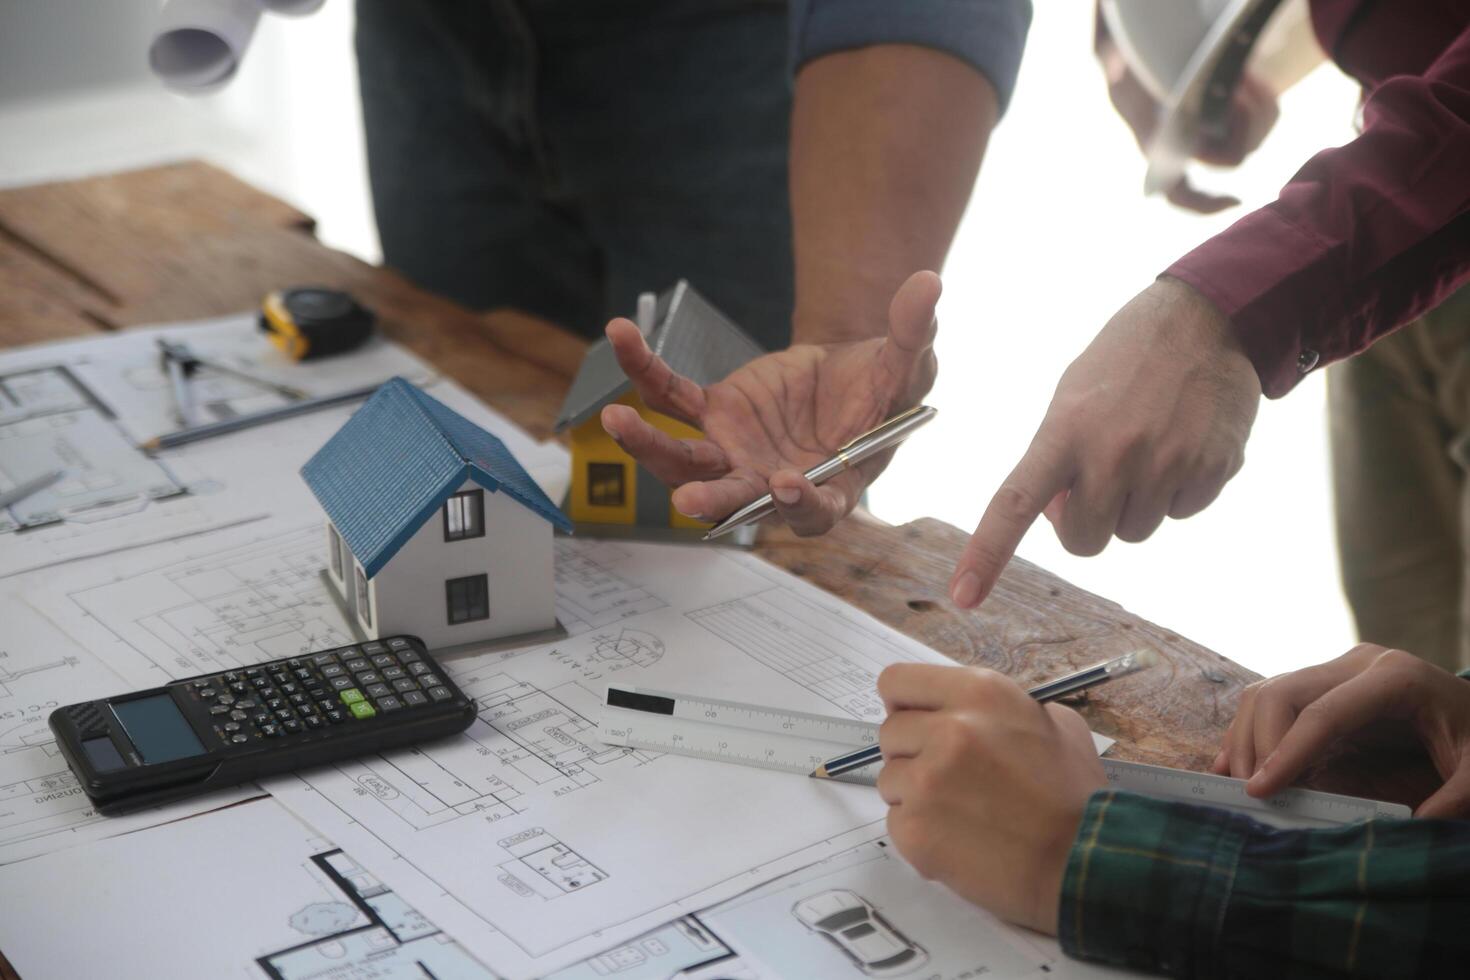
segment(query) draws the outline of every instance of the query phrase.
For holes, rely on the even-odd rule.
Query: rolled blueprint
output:
[[[268,11],[289,16],[304,16],[318,9],[325,0],[165,0],[148,53],[150,68],[167,87],[183,93],[201,94],[218,90],[232,78],[244,57],[262,12]]]

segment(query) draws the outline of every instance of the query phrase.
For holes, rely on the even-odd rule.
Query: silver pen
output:
[[[932,419],[938,413],[934,407],[920,405],[895,416],[849,442],[837,451],[833,457],[806,471],[805,478],[818,485],[901,442]],[[767,494],[729,515],[709,530],[702,540],[711,540],[742,526],[759,520],[773,513],[775,509],[772,496]]]

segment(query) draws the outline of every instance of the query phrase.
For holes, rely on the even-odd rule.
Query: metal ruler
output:
[[[824,716],[778,708],[619,685],[609,685],[600,722],[600,737],[605,743],[806,775],[830,757],[877,742],[878,724],[850,718]],[[1244,780],[1103,758],[1102,764],[1112,787],[1144,795],[1235,810],[1274,825],[1300,827],[1336,825],[1375,817],[1408,818],[1411,811],[1406,806],[1304,789],[1291,789],[1264,801],[1246,795]],[[881,762],[839,776],[837,781],[874,784]]]

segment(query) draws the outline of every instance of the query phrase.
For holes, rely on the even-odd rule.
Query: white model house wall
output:
[[[553,529],[550,523],[504,493],[484,491],[484,536],[445,542],[443,506],[431,516],[368,584],[374,622],[360,624],[366,634],[378,637],[407,633],[419,636],[431,650],[496,638],[548,630],[555,626],[555,599],[553,569]],[[487,574],[489,618],[453,625],[448,624],[447,580],[480,574]],[[460,490],[480,489],[468,480]]]

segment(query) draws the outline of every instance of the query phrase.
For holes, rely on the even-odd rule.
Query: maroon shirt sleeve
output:
[[[1432,308],[1470,278],[1470,30],[1462,33],[1422,75],[1392,77],[1377,87],[1364,105],[1364,130],[1352,143],[1317,154],[1296,174],[1274,203],[1255,211],[1179,260],[1165,273],[1191,285],[1212,301],[1231,321],[1270,398],[1286,394],[1311,368],[1350,356]]]

